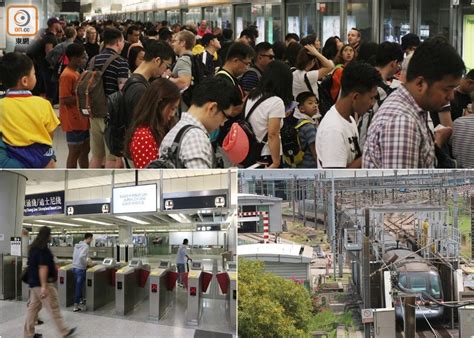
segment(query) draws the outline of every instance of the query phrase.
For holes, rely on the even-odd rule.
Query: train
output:
[[[382,257],[384,263],[388,265],[391,271],[395,272],[392,281],[393,287],[401,291],[405,294],[411,294],[416,295],[416,319],[425,319],[432,320],[441,319],[444,313],[442,284],[438,269],[427,260],[411,250],[405,245],[396,240],[391,234],[384,234],[384,244],[385,252]],[[395,310],[396,316],[399,320],[403,318],[403,307],[401,303],[401,299],[395,297],[393,303]]]

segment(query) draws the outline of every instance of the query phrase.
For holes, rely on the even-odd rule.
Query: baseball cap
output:
[[[201,43],[203,46],[207,46],[212,40],[217,38],[217,36],[210,33],[206,33],[201,39]]]
[[[52,17],[48,19],[47,24],[48,27],[54,24],[59,23],[61,22],[57,19],[59,18],[53,17]]]

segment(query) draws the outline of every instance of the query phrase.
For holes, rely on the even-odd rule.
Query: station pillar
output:
[[[0,250],[0,254],[10,254],[10,237],[20,237],[22,228],[24,208],[26,183],[26,177],[17,173],[6,171],[0,171]]]
[[[120,225],[119,228],[119,244],[131,244],[133,243],[132,238],[133,240],[133,230],[131,225]]]

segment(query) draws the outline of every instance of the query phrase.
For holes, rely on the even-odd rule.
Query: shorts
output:
[[[66,132],[66,139],[68,144],[71,145],[81,145],[85,143],[90,138],[90,134],[89,130],[85,130],[87,131],[74,131]]]
[[[29,146],[18,147],[14,146],[7,145],[7,151],[8,157],[13,158],[19,161],[27,168],[45,168],[52,160],[56,161],[55,153],[51,146],[42,144],[35,143]]]
[[[106,161],[113,161],[117,159],[117,157],[111,154],[105,142],[104,136],[105,124],[105,118],[90,118],[90,134],[91,152],[94,157],[101,158],[106,158]]]
[[[185,264],[177,263],[177,267],[178,273],[184,273],[185,271]]]

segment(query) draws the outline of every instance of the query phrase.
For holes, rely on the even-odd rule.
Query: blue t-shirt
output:
[[[41,287],[41,284],[39,274],[39,266],[44,265],[48,266],[48,283],[56,282],[57,278],[57,274],[56,267],[54,261],[53,255],[49,248],[42,249],[34,248],[30,250],[28,257],[28,283],[30,288]]]
[[[299,128],[299,137],[301,146],[304,151],[304,155],[303,162],[298,165],[298,168],[317,168],[317,164],[312,154],[310,149],[310,145],[315,143],[316,135],[316,126],[312,123],[307,123]]]
[[[182,244],[183,245],[180,245],[178,250],[176,262],[178,264],[185,264],[185,262],[187,246]]]

